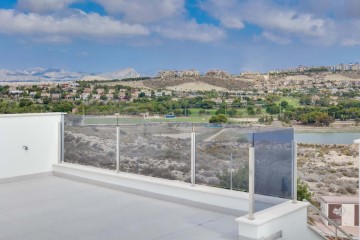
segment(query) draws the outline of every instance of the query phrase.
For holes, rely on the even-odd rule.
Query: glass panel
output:
[[[292,145],[294,138],[294,133],[293,129],[289,128],[290,129],[273,130],[258,132],[254,133],[253,137],[255,152],[255,193],[258,194],[291,199],[292,197],[293,162],[292,149]]]
[[[127,126],[120,126],[121,137],[120,144],[120,169],[124,171],[149,176],[163,178],[172,180],[189,181],[190,177],[190,147],[191,143],[190,136],[190,127],[184,124],[174,123],[167,123],[165,124],[146,124]]]
[[[197,126],[195,130],[196,134],[196,184],[200,184],[235,190],[248,191],[248,150],[251,143],[250,139],[252,135],[249,133],[249,129],[225,125],[212,125],[209,124]]]
[[[84,126],[82,116],[70,115],[65,115],[64,132],[64,161],[66,162],[80,164],[115,170],[116,160],[116,126]]]

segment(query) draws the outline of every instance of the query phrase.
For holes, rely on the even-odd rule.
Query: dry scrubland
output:
[[[190,181],[190,137],[191,125],[181,124],[156,125],[126,126],[121,127],[120,137],[121,163],[120,167],[122,171],[156,177],[186,181]],[[315,201],[321,195],[358,195],[359,178],[358,173],[359,169],[358,150],[357,145],[327,145],[299,144],[298,153],[298,170],[300,179],[307,183],[311,192],[313,192]],[[249,143],[246,140],[246,132],[239,135],[239,131],[231,128],[225,129],[197,128],[197,158],[196,179],[197,183],[215,186],[228,187],[229,181],[228,177],[222,178],[219,174],[225,176],[229,169],[247,169]],[[65,130],[65,161],[86,165],[91,165],[102,168],[115,169],[116,150],[116,143],[115,126],[67,126]],[[269,179],[276,176],[266,176],[267,169],[283,171],[290,168],[286,164],[278,161],[281,153],[285,151],[284,146],[271,146],[272,152],[263,145],[257,156],[264,155],[261,159],[266,159],[260,165],[266,168],[261,175],[264,183]],[[234,188],[241,188],[246,182],[247,176],[242,176],[244,171],[239,171],[240,176],[234,172]],[[273,179],[269,182],[279,182],[279,179]]]
[[[358,195],[359,183],[359,174],[358,145],[327,145],[305,144],[299,144],[298,151],[298,172],[300,179],[306,182],[309,186],[310,191],[314,194],[314,200],[317,200],[320,195]]]
[[[190,182],[190,137],[191,125],[187,126],[180,124],[168,124],[170,125],[130,126],[122,126],[120,133],[121,142],[120,145],[120,165],[121,171],[168,179],[174,179]],[[66,127],[65,136],[65,160],[70,162],[110,169],[115,169],[116,150],[116,138],[114,126],[85,126],[78,127],[75,126],[71,127]],[[219,133],[219,129],[204,130],[198,129],[199,133],[197,136],[197,166],[196,175],[197,183],[217,186],[221,183],[217,175],[218,174],[229,168],[230,160],[229,152],[233,153],[234,159],[239,159],[231,164],[235,169],[245,165],[248,155],[247,150],[248,148],[247,143],[237,142],[230,144],[222,139],[230,136],[224,132]],[[212,138],[215,135],[218,141],[214,142],[207,140]]]

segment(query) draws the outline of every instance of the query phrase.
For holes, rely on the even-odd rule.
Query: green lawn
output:
[[[185,122],[192,123],[190,122],[199,123],[208,123],[209,119],[209,116],[205,116],[200,117],[196,116],[184,117],[179,117],[171,119],[160,117],[162,118],[156,118],[144,119],[140,117],[132,117],[134,118],[129,117],[123,118],[121,117],[118,119],[114,117],[86,117],[84,121],[85,124],[89,124],[110,125],[116,125],[117,123],[122,124],[141,124],[146,123],[167,122]]]
[[[250,115],[248,114],[246,109],[241,108],[240,110],[240,108],[235,110],[237,110],[237,116],[234,117],[240,118],[244,118],[259,117],[256,115]],[[200,112],[201,108],[192,108],[190,109],[191,113],[191,117],[200,117],[199,115],[199,110]],[[202,115],[201,117],[209,117],[215,115],[215,111],[216,113],[217,109],[208,109],[210,110],[205,110],[210,112],[210,115]],[[261,108],[262,112],[260,115],[260,116],[265,113],[266,113],[265,108]]]
[[[300,106],[300,100],[299,98],[287,97],[282,97],[280,101],[276,102],[279,104],[280,104],[280,102],[285,100],[286,101],[290,104],[288,105],[291,105],[295,107],[296,108]]]
[[[200,112],[201,108],[191,108],[189,109],[191,112],[191,116],[199,116],[199,110]],[[209,109],[205,111],[209,111],[211,115],[215,115],[215,112],[218,110],[216,109]],[[203,116],[207,116],[206,113],[205,115],[201,115]]]
[[[158,118],[143,119],[142,117],[128,117],[124,118],[120,116],[118,120],[118,124],[139,124],[149,122],[147,123],[158,122],[181,122],[208,123],[210,117],[214,115],[217,109],[209,109],[210,115],[204,114],[200,116],[199,114],[200,108],[190,108],[191,113],[192,114],[186,117],[166,118],[162,117]],[[116,125],[117,121],[116,117],[112,116],[107,117],[85,117],[85,124],[93,124]],[[237,109],[237,115],[233,118],[257,118],[266,112],[264,108],[262,108],[262,113],[259,115],[249,115],[246,109]]]

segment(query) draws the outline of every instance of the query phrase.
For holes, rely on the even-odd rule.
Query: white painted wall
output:
[[[248,210],[248,193],[236,191],[231,191],[223,189],[199,185],[191,186],[191,184],[179,181],[163,179],[121,172],[117,173],[114,171],[88,166],[84,166],[68,163],[54,164],[54,176],[66,177],[90,183],[109,187],[128,192],[152,197],[168,201],[172,201],[197,207],[229,214],[235,214],[238,216],[245,214]],[[264,208],[270,207],[276,204],[280,204],[287,200],[271,197],[264,196],[258,199],[256,205],[260,205]]]
[[[354,226],[355,222],[355,205],[353,204],[342,204],[342,226]]]
[[[59,133],[59,124],[62,120],[63,113],[46,113],[44,114],[18,114],[0,115],[0,180],[3,179],[52,171],[52,165],[59,161],[60,146],[59,142],[60,138]],[[22,146],[28,146],[29,150],[26,151]]]
[[[300,240],[307,239],[315,240],[318,239],[323,239],[309,228],[307,224],[307,209],[308,203],[303,202],[299,202],[295,204],[290,201],[287,202],[254,214],[255,220],[249,220],[248,215],[235,219],[239,224],[239,239],[278,239]],[[277,236],[281,233],[281,238]]]
[[[322,213],[326,216],[328,216],[328,204],[324,202],[321,199],[320,201],[320,207],[321,207],[320,209]],[[323,217],[321,217],[322,222],[327,226],[328,225],[328,221]]]

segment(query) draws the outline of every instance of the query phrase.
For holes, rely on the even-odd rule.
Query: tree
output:
[[[266,107],[266,112],[270,114],[279,114],[280,112],[280,106],[279,106],[275,104],[271,104]]]
[[[26,99],[24,98],[20,100],[19,106],[20,108],[29,106],[33,104],[31,100],[30,99]]]
[[[217,104],[215,102],[208,100],[204,101],[203,101],[201,105],[201,108],[206,109],[208,109],[215,108],[213,107]]]
[[[253,106],[248,106],[247,109],[247,113],[250,115],[255,115],[255,111]]]
[[[311,96],[302,96],[300,99],[300,104],[303,105],[311,105],[312,101]]]
[[[198,112],[198,113],[200,116],[207,113],[206,112],[204,109],[200,109]]]
[[[54,104],[53,111],[56,112],[71,112],[73,107],[73,104],[69,102],[63,101],[59,103]]]
[[[287,101],[283,100],[282,102],[281,100],[280,106],[284,109],[286,109],[288,105],[289,105]]]
[[[182,114],[185,116],[190,116],[192,114],[190,109],[189,109],[186,108],[182,110]]]
[[[49,104],[51,101],[52,100],[48,97],[46,95],[43,99],[43,104]]]
[[[358,126],[360,122],[360,118],[356,118],[357,119],[354,119],[356,127],[357,126]]]
[[[237,110],[233,108],[229,109],[226,113],[231,117],[233,117],[237,114]]]
[[[220,115],[213,116],[209,119],[209,123],[226,123],[228,122],[228,118],[223,114],[218,114]]]
[[[177,116],[181,116],[183,113],[182,109],[175,109],[173,112],[174,115]]]

